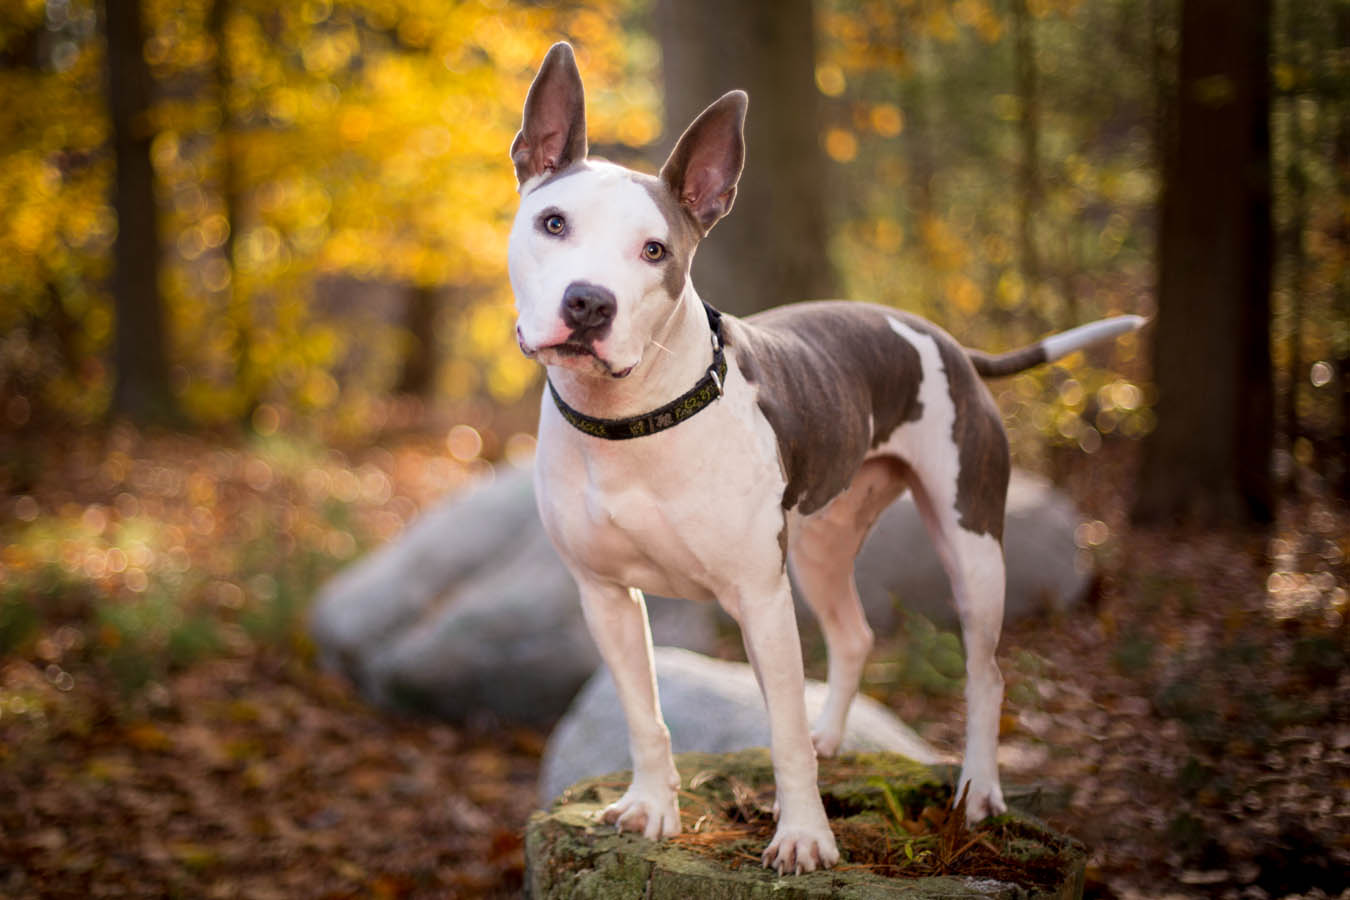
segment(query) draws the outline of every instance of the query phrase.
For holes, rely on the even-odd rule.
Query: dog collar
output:
[[[609,440],[625,440],[649,435],[674,427],[710,405],[722,395],[727,366],[723,346],[721,327],[721,313],[705,302],[704,306],[712,332],[714,356],[712,363],[703,377],[695,386],[674,400],[654,410],[634,416],[618,419],[606,419],[589,416],[571,407],[563,400],[547,377],[546,382],[556,406],[565,420],[578,430],[592,436]]]

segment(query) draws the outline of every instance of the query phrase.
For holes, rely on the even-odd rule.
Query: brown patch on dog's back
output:
[[[758,405],[775,431],[786,484],[782,501],[783,509],[798,508],[803,515],[814,512],[847,487],[869,450],[881,444],[900,424],[918,419],[923,409],[917,395],[923,374],[918,351],[888,325],[889,309],[859,303],[802,303],[771,310],[742,321],[725,316],[725,341],[744,377],[756,385]]]

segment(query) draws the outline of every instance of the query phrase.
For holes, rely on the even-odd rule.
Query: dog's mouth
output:
[[[567,368],[580,369],[589,368],[583,361],[588,360],[596,367],[600,368],[604,374],[616,379],[625,377],[630,374],[635,366],[631,365],[616,370],[610,362],[597,354],[593,346],[575,341],[565,341],[530,350],[522,343],[521,348],[525,355],[547,365],[557,364]]]
[[[590,356],[602,362],[591,346],[575,342],[569,341],[541,348],[540,351],[552,351],[562,357]]]

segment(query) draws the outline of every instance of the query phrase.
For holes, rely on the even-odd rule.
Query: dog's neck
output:
[[[643,353],[641,360],[626,377],[620,378],[581,372],[559,366],[548,366],[548,376],[556,391],[568,405],[587,415],[599,418],[622,418],[643,413],[666,404],[688,390],[705,375],[713,359],[713,348],[709,323],[702,302],[688,281],[683,293],[666,319],[656,328]]]

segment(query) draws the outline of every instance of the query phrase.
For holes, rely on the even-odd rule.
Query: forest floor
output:
[[[303,628],[305,603],[322,580],[369,547],[394,536],[418,512],[483,468],[451,462],[441,441],[413,432],[348,454],[283,439],[220,440],[115,430],[97,434],[0,437],[0,897],[514,897],[522,886],[522,827],[532,807],[543,733],[482,722],[460,727],[379,713],[316,667]],[[1085,510],[1080,544],[1095,560],[1101,577],[1087,606],[1008,627],[999,653],[1009,692],[1003,722],[1005,782],[1044,786],[1046,818],[1090,848],[1089,897],[1350,897],[1350,625],[1350,511],[1307,476],[1267,535],[1132,531],[1125,520],[1134,462],[1129,448],[1109,446],[1094,457],[1066,461],[1064,485]],[[916,630],[881,640],[865,684],[941,750],[959,753],[962,725],[960,691],[913,684],[902,661],[916,649]]]

